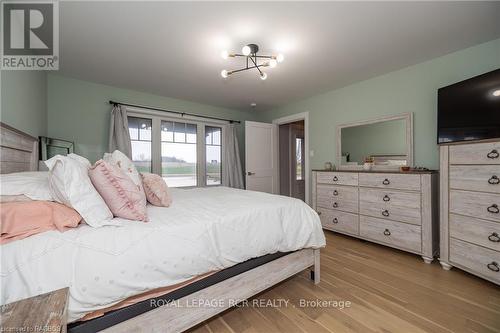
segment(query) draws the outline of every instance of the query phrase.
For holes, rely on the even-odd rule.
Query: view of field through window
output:
[[[161,150],[161,174],[169,186],[174,187],[199,186],[197,174],[201,171],[197,167],[198,149],[205,149],[206,162],[205,167],[206,185],[221,185],[222,161],[222,127],[205,126],[205,147],[198,147],[197,133],[198,129],[196,124],[161,120],[161,136],[160,140]],[[151,119],[132,117],[128,117],[132,148],[132,159],[139,172],[151,172],[152,158],[152,126]]]

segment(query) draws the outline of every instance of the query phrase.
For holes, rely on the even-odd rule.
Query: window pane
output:
[[[296,138],[296,180],[302,180],[302,143],[303,139],[301,138]]]
[[[185,123],[179,123],[175,122],[174,125],[174,142],[184,143],[185,141],[186,133],[185,135],[186,127],[185,129],[186,125]]]
[[[197,185],[197,170],[196,166],[197,160],[196,129],[196,125],[189,125],[189,137],[196,143],[161,142],[162,177],[166,180],[168,186],[174,187],[195,186]],[[186,124],[182,123],[175,123],[174,126],[175,131],[174,136],[175,142],[179,139],[178,135],[182,135],[185,139]],[[181,128],[181,124],[184,128],[182,134],[177,131]]]
[[[139,140],[144,141],[151,141],[152,123],[153,122],[149,119],[145,119],[140,122],[139,131]]]
[[[222,147],[220,146],[222,129],[218,127],[205,126],[206,144],[206,185],[221,185],[222,163]]]
[[[167,121],[162,121],[161,124],[161,130],[162,128],[161,137],[161,141],[166,141],[173,142],[173,122]]]
[[[197,126],[194,124],[186,124],[186,142],[191,143],[196,143]]]
[[[132,117],[128,117],[128,124],[131,140],[138,140],[138,132],[139,134],[138,127],[139,119],[137,118]]]
[[[151,134],[151,126],[152,122],[151,119],[132,117],[128,117],[129,131],[131,137],[132,155],[132,159],[139,172],[151,172],[151,157],[152,153]]]

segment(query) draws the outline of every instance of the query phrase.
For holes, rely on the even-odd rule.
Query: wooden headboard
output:
[[[34,171],[38,170],[38,139],[1,122],[0,123],[0,174],[27,171]]]

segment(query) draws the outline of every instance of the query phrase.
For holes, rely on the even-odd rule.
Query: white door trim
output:
[[[305,202],[310,205],[310,165],[309,160],[310,156],[309,145],[309,111],[296,114],[279,118],[272,121],[273,124],[280,125],[302,120],[304,120],[304,127],[305,149]],[[276,153],[278,155],[276,156],[278,163],[278,178],[277,176],[278,183],[280,178],[279,175],[280,166],[279,165],[279,148]],[[279,189],[279,183],[278,186]]]

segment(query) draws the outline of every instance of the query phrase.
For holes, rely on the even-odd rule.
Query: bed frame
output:
[[[0,173],[9,173],[25,171],[36,171],[38,168],[38,139],[1,122],[0,123]]]
[[[288,254],[284,254],[273,260],[254,267],[188,294],[175,300],[175,304],[164,304],[100,331],[107,332],[182,332],[230,308],[240,301],[244,301],[253,296],[304,270],[311,268],[311,277],[317,285],[320,281],[320,249],[303,249]],[[3,123],[0,123],[0,173],[8,173],[24,171],[34,171],[38,169],[38,139]],[[207,303],[208,299],[217,301],[217,307]],[[198,304],[190,308],[189,305]]]

